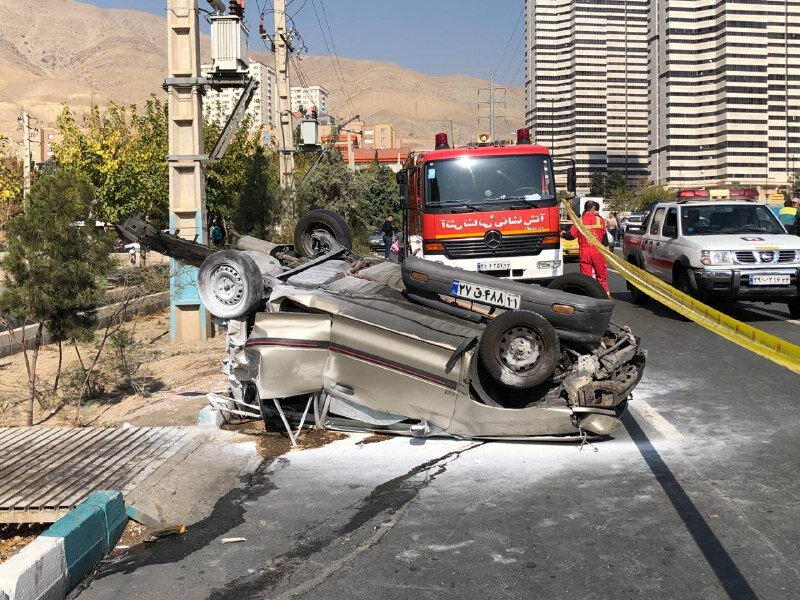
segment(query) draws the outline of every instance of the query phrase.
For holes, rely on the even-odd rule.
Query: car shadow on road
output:
[[[782,322],[790,318],[788,314],[784,315],[777,311],[764,308],[759,306],[757,311],[746,304],[734,302],[710,303],[711,307],[735,319],[745,323],[772,322]],[[648,310],[655,316],[680,322],[687,322],[690,320],[650,297],[645,304],[635,304],[630,291],[623,292],[613,292],[614,300]]]
[[[632,440],[699,549],[730,598],[745,599],[756,599],[756,595],[730,555],[682,486],[630,412],[625,412],[622,421]]]

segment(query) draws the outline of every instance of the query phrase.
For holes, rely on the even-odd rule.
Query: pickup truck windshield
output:
[[[681,222],[682,232],[684,236],[701,235],[755,233],[781,234],[785,232],[777,219],[769,209],[760,205],[722,204],[720,205],[690,206],[681,206]]]
[[[426,164],[424,175],[426,206],[438,212],[463,208],[476,211],[496,209],[504,205],[508,208],[548,207],[556,205],[556,195],[550,158],[545,155],[518,155],[514,156],[468,156],[438,161],[432,161]]]

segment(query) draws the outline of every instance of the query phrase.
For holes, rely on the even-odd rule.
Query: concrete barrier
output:
[[[126,321],[138,316],[149,315],[169,306],[169,292],[164,291],[135,299],[124,311],[120,311],[120,303],[104,306],[95,310],[95,324],[98,329],[106,327],[112,319]],[[21,347],[12,337],[7,330],[0,333],[0,358],[9,356],[21,351]],[[39,324],[30,324],[25,329],[25,344],[28,349],[33,348],[36,329]],[[43,332],[42,344],[48,344],[53,340],[45,325]],[[22,339],[23,328],[13,329],[17,339]]]
[[[97,491],[90,496],[13,557],[0,566],[0,600],[62,600],[95,566],[115,546],[128,522],[122,492],[114,491]]]

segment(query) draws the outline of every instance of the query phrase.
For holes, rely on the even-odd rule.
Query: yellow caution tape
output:
[[[617,256],[599,242],[596,238],[583,224],[570,205],[564,200],[564,204],[572,221],[593,246],[599,250],[610,264],[631,284],[649,296],[692,321],[740,346],[796,373],[800,374],[800,347],[735,319],[679,291],[665,282]]]

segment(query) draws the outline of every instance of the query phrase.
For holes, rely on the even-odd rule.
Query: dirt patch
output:
[[[386,441],[396,436],[394,436],[383,434],[372,434],[360,442],[358,444],[363,445],[385,441]]]
[[[196,424],[198,411],[208,403],[204,395],[209,392],[226,393],[228,385],[219,365],[225,346],[224,333],[204,342],[172,343],[169,334],[169,312],[165,310],[149,316],[139,318],[125,326],[151,357],[142,370],[151,383],[149,395],[136,394],[120,387],[118,377],[107,365],[102,368],[101,384],[105,392],[102,396],[85,403],[78,418],[76,404],[64,402],[60,394],[46,399],[47,410],[36,403],[34,407],[34,424],[49,426],[117,426],[126,422],[137,426],[182,425]],[[1,360],[0,366],[0,427],[25,425],[27,402],[27,374],[22,352]],[[39,354],[38,387],[43,390],[52,389],[58,361],[58,345],[51,344],[43,347]],[[79,362],[73,346],[64,346],[63,369],[65,373],[77,367]],[[95,353],[95,343],[77,345],[85,363]]]
[[[50,524],[25,524],[21,525],[0,525],[0,564],[8,560],[48,528]]]
[[[128,549],[127,547],[133,547],[143,542],[148,536],[148,529],[143,525],[132,520],[129,520],[123,533],[115,548],[116,551],[124,551]]]

